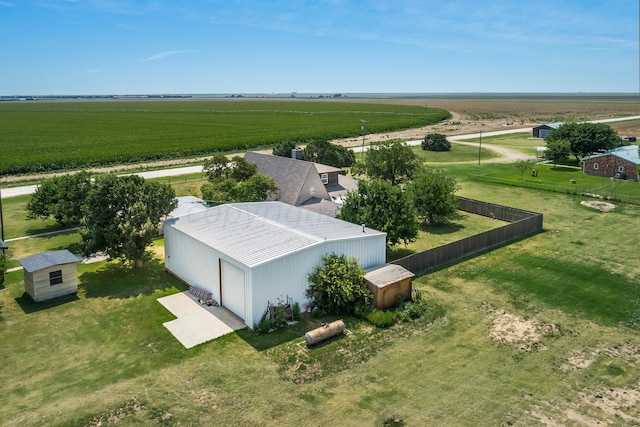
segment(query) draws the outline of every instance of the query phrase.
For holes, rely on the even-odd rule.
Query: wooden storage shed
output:
[[[35,302],[40,302],[77,292],[78,285],[77,270],[77,263],[81,261],[79,258],[67,250],[61,250],[41,253],[18,260],[24,270],[24,282],[25,290]]]
[[[364,277],[366,283],[373,296],[372,306],[378,309],[384,309],[392,307],[396,305],[401,293],[403,302],[411,298],[412,290],[412,280],[415,275],[410,271],[401,266],[393,264],[386,264],[374,268],[367,271]]]

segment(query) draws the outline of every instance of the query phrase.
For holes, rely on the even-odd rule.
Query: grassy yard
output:
[[[259,336],[244,330],[186,351],[161,324],[173,318],[155,299],[184,289],[183,285],[164,272],[159,258],[138,272],[109,262],[80,266],[79,296],[53,303],[33,304],[23,298],[22,272],[10,273],[0,293],[0,361],[1,425],[82,425],[310,425],[381,426],[398,419],[401,425],[589,425],[628,425],[640,423],[640,267],[635,258],[633,239],[621,238],[640,228],[640,206],[622,204],[607,214],[580,206],[582,197],[461,180],[460,195],[545,213],[545,232],[416,279],[415,286],[422,290],[432,310],[426,318],[380,331],[354,318],[345,318],[349,334],[322,347],[308,351],[302,344],[304,332],[326,319],[312,319],[277,333]]]
[[[532,138],[530,133],[513,133],[511,134],[499,135],[495,136],[485,137],[482,138],[482,143],[484,143],[507,148],[520,153],[528,155],[535,156],[537,147],[544,147],[545,145],[544,141]],[[480,138],[474,138],[463,141],[479,143],[480,142]]]
[[[434,167],[439,167],[444,164],[453,163],[472,163],[478,161],[478,150],[476,147],[453,143],[451,151],[441,152],[436,152],[423,150],[420,146],[411,147],[419,158],[423,160],[428,165]],[[486,161],[497,157],[498,155],[493,151],[483,149],[485,150],[481,150],[480,157],[481,161]]]
[[[589,194],[595,194],[615,200],[624,200],[636,203],[640,202],[640,183],[632,181],[613,181],[607,178],[592,176],[584,174],[581,169],[572,167],[556,166],[549,164],[535,165],[534,167],[538,172],[538,176],[533,178],[528,171],[523,174],[512,164],[488,164],[478,168],[468,175],[470,179],[515,186],[520,186],[564,193]],[[575,184],[570,181],[574,180]]]
[[[387,257],[389,261],[401,258],[416,253],[424,251],[489,230],[495,228],[505,225],[505,222],[461,211],[458,211],[458,213],[446,223],[432,224],[421,224],[416,241],[407,245],[399,244],[392,246],[387,253]]]

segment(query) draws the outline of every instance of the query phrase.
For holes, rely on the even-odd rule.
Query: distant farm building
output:
[[[620,147],[607,151],[604,153],[586,157],[582,159],[583,171],[585,174],[610,178],[632,180],[638,181],[638,167],[640,164],[640,157],[638,151],[638,145],[629,145]]]
[[[560,127],[564,123],[560,122],[553,122],[555,123],[550,123],[537,126],[532,128],[532,138],[544,138],[549,135],[551,131]]]
[[[384,263],[386,255],[386,234],[375,230],[279,202],[266,202],[226,204],[165,221],[165,268],[189,285],[207,292],[215,300],[235,314],[250,327],[258,323],[269,304],[288,298],[304,307],[308,301],[304,293],[308,287],[308,275],[321,263],[323,255],[334,253],[356,258],[364,270]]]
[[[78,285],[77,270],[77,263],[81,261],[79,258],[67,250],[46,252],[23,258],[18,261],[24,270],[24,280],[25,292],[29,294],[34,301],[39,302],[44,301],[66,295],[72,294],[77,292]]]

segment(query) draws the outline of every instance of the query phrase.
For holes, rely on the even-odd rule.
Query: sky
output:
[[[639,61],[639,0],[297,0],[253,1],[215,0],[0,0],[0,96],[34,95],[215,94],[455,93],[518,92],[640,93]]]

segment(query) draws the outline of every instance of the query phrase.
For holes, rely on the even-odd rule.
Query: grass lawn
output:
[[[388,261],[395,260],[416,253],[424,251],[492,229],[505,225],[505,222],[461,211],[458,211],[455,217],[450,219],[447,223],[433,224],[421,224],[418,236],[415,242],[409,243],[408,245],[398,244],[391,247],[387,253],[387,257]]]
[[[426,318],[380,331],[354,318],[345,318],[349,334],[311,351],[302,346],[304,332],[327,319],[310,319],[278,333],[261,336],[243,330],[186,351],[161,324],[173,318],[155,299],[185,289],[183,285],[164,272],[159,258],[138,271],[105,262],[79,266],[80,290],[77,297],[38,305],[23,299],[22,272],[10,273],[0,292],[0,361],[1,424],[9,426],[28,425],[64,426],[77,425],[308,425],[381,426],[396,418],[404,421],[399,425],[588,425],[627,425],[640,423],[640,271],[632,241],[620,237],[640,228],[640,206],[622,204],[607,214],[580,206],[583,197],[462,180],[460,195],[544,213],[545,232],[415,279],[415,286],[422,290],[431,310]],[[513,332],[524,328],[521,337]]]
[[[482,143],[485,143],[507,148],[520,153],[528,155],[535,156],[537,147],[545,147],[545,142],[539,139],[532,138],[530,133],[512,133],[509,134],[485,137],[482,137]],[[471,138],[473,139],[464,140],[462,141],[479,143],[481,138]]]
[[[624,200],[640,202],[640,183],[632,181],[613,181],[607,178],[586,175],[578,168],[555,166],[549,164],[535,165],[534,168],[539,172],[537,177],[532,177],[528,171],[523,174],[512,164],[487,164],[469,174],[471,179],[492,182],[509,185],[521,186],[564,193],[595,194],[616,200]],[[575,184],[570,182],[575,179]]]
[[[451,151],[442,152],[438,152],[422,150],[421,146],[415,146],[411,149],[428,165],[438,167],[446,163],[472,163],[478,161],[478,150],[476,147],[453,143]],[[490,150],[482,150],[480,156],[481,161],[489,160],[498,157],[498,154]]]

